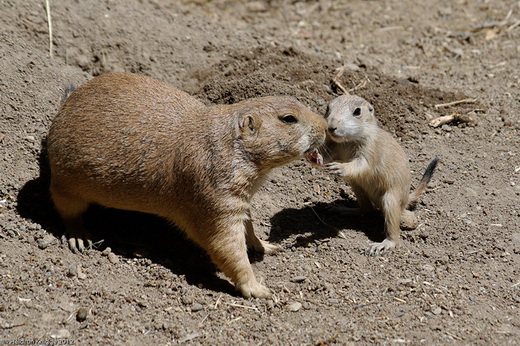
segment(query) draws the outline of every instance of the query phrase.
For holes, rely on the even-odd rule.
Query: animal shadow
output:
[[[159,217],[149,214],[106,208],[100,206],[92,205],[84,215],[84,224],[91,234],[97,250],[101,250],[107,247],[111,247],[113,252],[126,258],[144,257],[164,266],[177,275],[184,275],[189,284],[203,287],[217,291],[239,296],[231,283],[216,276],[217,269],[203,249],[185,237],[181,231],[169,222]],[[64,232],[64,227],[59,215],[54,208],[49,192],[50,180],[50,170],[47,155],[45,139],[42,143],[42,151],[39,157],[40,172],[38,177],[26,183],[20,190],[17,197],[17,211],[21,217],[39,224],[47,231],[60,240]],[[253,255],[251,260],[259,260],[262,256]]]
[[[372,241],[382,241],[384,238],[384,219],[381,213],[377,212],[363,215],[346,215],[333,211],[333,206],[339,206],[356,207],[355,201],[348,199],[339,199],[331,203],[319,203],[299,209],[285,209],[274,215],[271,219],[271,229],[269,240],[275,242],[279,242],[292,236],[297,234],[295,246],[299,247],[306,246],[310,243],[316,242],[322,239],[338,236],[339,231],[347,230],[344,234],[351,230],[362,232]]]

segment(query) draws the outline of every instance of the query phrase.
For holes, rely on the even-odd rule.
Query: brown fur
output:
[[[408,159],[402,148],[392,136],[379,127],[372,105],[362,98],[352,95],[343,95],[331,101],[326,116],[329,128],[326,144],[323,150],[323,159],[326,169],[332,173],[343,177],[347,180],[355,194],[360,208],[341,208],[344,213],[366,213],[376,208],[383,212],[385,219],[385,228],[386,238],[382,243],[372,243],[366,251],[369,255],[378,255],[385,252],[399,244],[401,215],[409,204],[415,202],[426,188],[436,166],[438,159],[433,160],[428,167],[418,187],[410,193],[411,180],[410,169]]]
[[[110,73],[95,78],[74,91],[68,98],[51,125],[48,138],[48,150],[51,169],[51,194],[56,207],[64,221],[71,249],[84,250],[84,240],[92,244],[80,218],[90,203],[96,203],[108,207],[152,213],[164,217],[177,225],[193,240],[207,251],[213,261],[233,281],[244,296],[265,297],[270,294],[266,287],[257,282],[248,259],[246,243],[258,251],[268,253],[275,252],[279,247],[258,239],[254,233],[249,211],[251,198],[271,169],[289,162],[322,144],[325,137],[326,121],[291,97],[266,97],[246,100],[232,105],[216,105],[208,107],[191,96],[169,85],[147,77],[128,73]]]

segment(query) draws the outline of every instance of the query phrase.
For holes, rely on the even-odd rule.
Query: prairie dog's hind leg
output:
[[[62,192],[54,186],[52,184],[50,190],[53,202],[65,225],[65,232],[62,238],[62,242],[67,242],[70,249],[73,253],[83,252],[87,249],[92,249],[92,240],[90,235],[84,226],[82,217],[84,212],[88,209],[89,203],[77,197]]]
[[[372,243],[365,251],[366,254],[372,256],[377,256],[382,254],[397,246],[399,244],[400,232],[400,221],[402,210],[402,204],[400,200],[396,198],[396,194],[390,192],[386,192],[382,199],[381,205],[385,220],[385,232],[386,238],[381,243]]]
[[[248,246],[252,248],[257,252],[267,254],[272,254],[284,250],[281,246],[270,243],[270,242],[259,239],[254,232],[254,229],[251,218],[247,218],[245,221],[246,235],[246,242]]]

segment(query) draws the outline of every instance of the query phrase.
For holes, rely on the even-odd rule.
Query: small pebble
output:
[[[357,65],[353,63],[347,63],[344,65],[347,70],[351,71],[356,72],[360,71],[360,67]]]
[[[181,299],[182,304],[187,305],[191,305],[193,302],[193,298],[186,296],[182,296]]]
[[[290,279],[291,282],[299,283],[305,281],[307,278],[304,276],[295,276]]]
[[[89,312],[87,308],[83,307],[82,307],[80,308],[79,308],[76,315],[76,319],[78,322],[82,322],[86,320],[88,316]]]
[[[109,253],[108,254],[108,259],[111,263],[115,264],[119,263],[119,259],[117,255],[112,252],[111,252]]]
[[[431,265],[426,264],[425,266],[424,264],[423,268],[422,266],[423,270],[430,271],[434,271],[435,269],[435,267]]]
[[[271,310],[274,308],[275,304],[273,300],[268,300],[267,303],[267,307],[270,311]]]
[[[419,222],[415,214],[415,213],[412,212],[408,210],[405,210],[402,214],[400,227],[405,230],[412,230],[417,228],[419,224]]]
[[[298,302],[292,302],[287,305],[287,309],[292,312],[296,312],[300,310],[302,306],[302,304]]]
[[[411,279],[399,279],[398,282],[398,284],[409,287],[413,287],[414,285],[413,280]]]
[[[438,307],[434,309],[433,308],[432,313],[435,315],[440,315],[442,312],[442,308],[440,307]]]
[[[76,58],[76,63],[79,67],[83,68],[87,66],[90,62],[89,58],[87,56],[83,55],[78,55]]]
[[[85,274],[80,266],[78,266],[77,275],[78,278],[82,280],[86,279],[87,277],[87,275]]]
[[[51,334],[51,337],[58,339],[65,339],[70,338],[71,334],[67,329],[59,329],[55,334]]]
[[[49,235],[45,235],[44,237],[37,240],[37,244],[40,249],[45,249],[53,244],[56,239],[54,236],[47,234]]]
[[[203,310],[203,305],[199,303],[196,303],[192,305],[191,310],[193,312],[197,312]]]
[[[248,1],[250,2],[246,2],[246,8],[251,12],[265,12],[269,10],[268,5],[266,2],[262,1]]]
[[[67,274],[67,276],[72,277],[74,277],[78,275],[78,265],[76,264],[72,264],[71,266],[70,264]]]
[[[102,256],[108,256],[112,251],[110,247],[108,247],[104,249],[101,253]]]
[[[329,304],[334,305],[335,305],[339,304],[339,300],[334,298],[330,298],[332,299],[329,299]]]

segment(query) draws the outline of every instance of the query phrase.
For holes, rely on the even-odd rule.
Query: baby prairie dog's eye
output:
[[[289,114],[281,117],[280,120],[285,123],[292,124],[297,123],[298,121],[298,119],[293,115]]]
[[[361,110],[359,107],[355,109],[353,113],[354,116],[359,116],[361,114]]]

